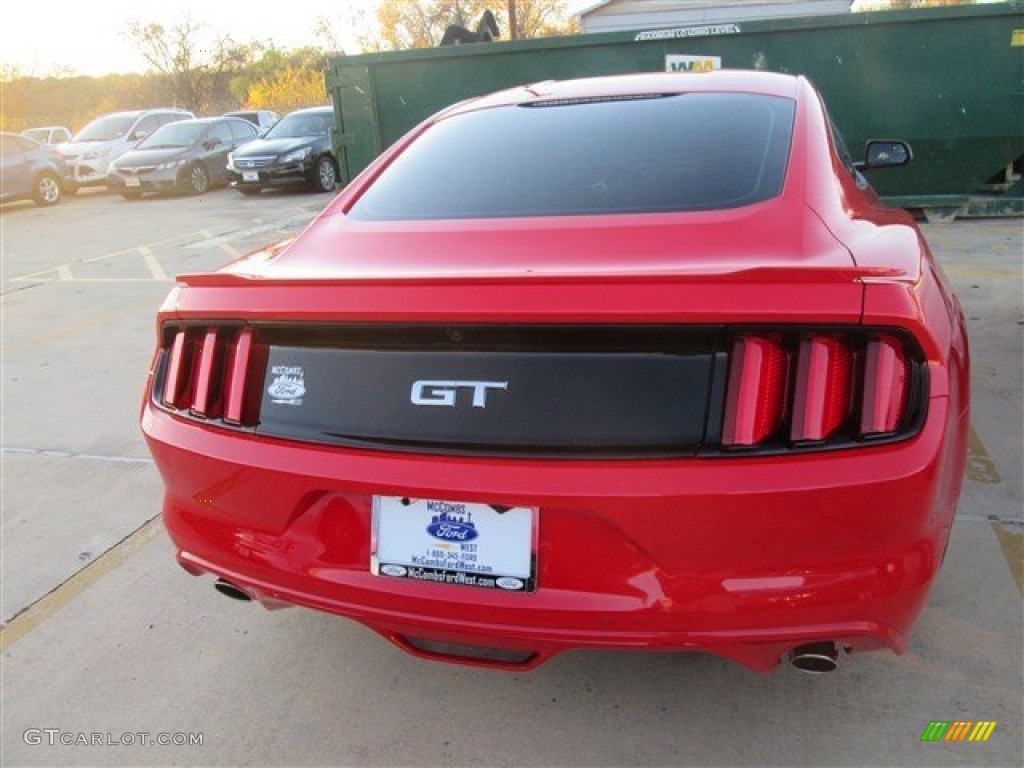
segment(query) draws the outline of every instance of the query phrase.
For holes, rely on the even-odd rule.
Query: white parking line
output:
[[[127,558],[154,538],[162,528],[159,514],[146,522],[100,556],[78,571],[42,597],[23,609],[0,628],[0,650],[4,650],[32,630],[84,592],[95,583],[124,563]]]
[[[138,249],[142,256],[144,261],[154,280],[167,281],[169,279],[149,247],[143,246]]]
[[[81,459],[111,463],[134,464],[143,464],[148,465],[153,463],[152,458],[101,455],[49,449],[40,449],[6,446],[0,447],[0,453],[12,455],[53,457],[60,458]]]

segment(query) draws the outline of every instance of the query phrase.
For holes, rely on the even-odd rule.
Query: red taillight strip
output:
[[[252,330],[247,328],[241,331],[233,347],[233,354],[227,372],[225,388],[226,394],[226,402],[224,414],[225,421],[237,424],[241,424],[243,420],[243,412],[245,400],[245,386],[252,349]]]
[[[163,384],[162,403],[169,407],[180,407],[184,388],[187,384],[187,379],[184,375],[186,339],[186,334],[185,330],[179,330],[175,335],[169,353]]]
[[[837,338],[829,336],[812,336],[801,339],[798,359],[794,402],[790,435],[793,441],[819,441],[827,439],[843,424],[850,412],[851,402],[853,355],[847,344]]]
[[[895,432],[898,428],[906,405],[909,382],[908,368],[904,349],[899,340],[890,336],[882,336],[870,341],[867,346],[865,361],[864,392],[862,403],[860,433],[869,436]]]
[[[214,364],[217,351],[217,329],[207,329],[199,353],[199,361],[195,384],[195,392],[191,408],[196,414],[205,416],[210,414],[211,407],[215,404],[210,400],[213,387]]]
[[[741,336],[734,342],[727,392],[727,398],[722,440],[725,446],[754,446],[765,440],[780,426],[784,414],[788,376],[789,357],[780,343],[770,338],[754,336]]]

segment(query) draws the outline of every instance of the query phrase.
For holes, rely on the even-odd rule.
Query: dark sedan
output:
[[[63,159],[52,147],[42,145],[26,137],[3,131],[0,135],[0,202],[22,199],[32,199],[37,205],[53,205],[59,202],[67,182],[67,169]]]
[[[318,192],[328,192],[336,186],[338,175],[337,161],[333,154],[329,133],[334,121],[332,108],[328,106],[299,110],[288,115],[279,122],[261,139],[252,142],[229,156],[227,172],[232,185],[244,194],[255,194],[268,187],[279,186],[304,186]]]
[[[129,199],[139,198],[144,192],[167,192],[180,191],[192,194],[204,194],[214,183],[227,183],[226,164],[230,152],[254,140],[258,135],[258,129],[247,121],[238,118],[217,117],[179,121],[163,126],[150,135],[134,149],[127,152],[111,164],[107,180],[108,187]]]

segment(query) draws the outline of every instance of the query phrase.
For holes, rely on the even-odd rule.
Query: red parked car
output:
[[[967,335],[958,302],[911,217],[881,205],[860,170],[908,162],[910,147],[899,141],[870,142],[863,163],[850,160],[813,85],[798,76],[726,71],[700,75],[647,75],[542,83],[461,103],[427,120],[379,157],[294,241],[247,257],[214,274],[183,275],[158,315],[158,342],[142,414],[143,429],[166,486],[164,520],[186,571],[213,576],[221,593],[270,605],[298,604],[358,619],[404,649],[423,657],[518,669],[535,666],[561,650],[587,648],[711,651],[762,671],[788,659],[805,671],[831,670],[840,651],[902,650],[944,556],[965,466],[969,398]]]

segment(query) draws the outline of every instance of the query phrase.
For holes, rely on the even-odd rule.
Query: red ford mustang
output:
[[[968,429],[968,350],[961,308],[910,217],[882,206],[859,170],[908,162],[911,150],[900,141],[870,142],[863,162],[850,160],[816,90],[805,79],[765,73],[721,72],[703,75],[641,75],[532,85],[459,104],[426,121],[378,158],[295,241],[254,254],[214,274],[183,275],[160,311],[156,349],[141,424],[166,486],[164,520],[186,571],[216,576],[218,589],[232,597],[317,608],[361,621],[407,651],[431,658],[510,668],[534,667],[562,649],[589,648],[711,651],[762,671],[786,659],[809,672],[833,669],[840,651],[902,650],[943,558],[961,485]]]

